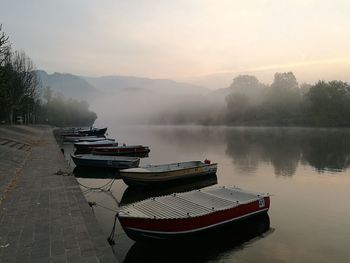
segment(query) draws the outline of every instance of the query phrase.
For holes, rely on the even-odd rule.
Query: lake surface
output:
[[[349,262],[350,226],[350,129],[267,128],[237,128],[182,126],[132,126],[124,127],[113,124],[109,126],[109,136],[117,139],[120,143],[149,145],[151,149],[149,157],[141,159],[141,164],[176,162],[209,159],[213,162],[218,162],[217,177],[210,177],[200,182],[190,182],[185,185],[163,190],[176,192],[214,185],[235,185],[248,190],[271,193],[271,206],[267,216],[242,222],[231,229],[208,236],[190,244],[177,244],[154,247],[136,243],[127,237],[117,223],[114,250],[118,259],[127,262],[294,262]],[[79,175],[87,178],[77,178],[81,184],[90,187],[111,186],[111,193],[93,191],[82,187],[87,199],[105,207],[98,206],[93,209],[107,239],[112,229],[115,214],[112,210],[118,210],[118,203],[126,203],[133,202],[157,193],[150,191],[135,191],[127,187],[122,180],[100,179],[93,178],[98,172],[88,171]]]

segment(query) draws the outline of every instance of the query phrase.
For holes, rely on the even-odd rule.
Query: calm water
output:
[[[255,262],[349,262],[350,228],[350,130],[332,129],[272,128],[224,128],[180,126],[182,127],[140,126],[121,127],[109,125],[109,135],[116,138],[120,143],[149,145],[151,149],[149,157],[142,159],[141,164],[174,162],[192,160],[202,160],[206,158],[219,163],[217,176],[207,178],[199,182],[189,182],[183,187],[177,186],[172,189],[163,189],[163,192],[188,190],[211,185],[234,185],[251,190],[272,193],[271,207],[267,216],[246,221],[230,228],[202,238],[189,244],[183,243],[153,247],[133,242],[123,232],[121,226],[117,224],[114,249],[118,260],[129,262]],[[152,191],[135,191],[129,188],[120,180],[116,180],[111,187],[111,194],[86,190],[83,186],[87,199],[116,211],[119,203],[128,203],[159,193]],[[106,234],[106,239],[112,229],[115,213],[104,208],[95,206],[94,210],[97,218]],[[98,187],[110,182],[110,179],[77,178],[81,184],[92,187]],[[92,171],[84,172],[78,176],[93,177],[99,173]]]

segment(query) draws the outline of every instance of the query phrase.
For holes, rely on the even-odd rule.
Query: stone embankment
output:
[[[0,126],[0,262],[113,262],[117,261],[87,202],[74,176],[70,176],[71,172],[56,142],[50,127],[46,126]]]

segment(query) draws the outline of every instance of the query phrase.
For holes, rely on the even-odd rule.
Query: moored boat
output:
[[[72,127],[70,128],[62,129],[58,130],[58,135],[63,136],[61,137],[70,136],[79,136],[79,135],[78,131],[82,129],[83,128],[77,127]]]
[[[92,150],[91,148],[93,154],[106,155],[141,155],[146,154],[150,152],[150,150],[148,146],[138,145],[124,145],[120,146],[116,146],[98,147],[92,147]]]
[[[78,166],[93,167],[116,168],[121,169],[129,168],[138,166],[140,161],[140,158],[136,157],[112,156],[106,156],[87,154],[81,154],[73,155],[72,153],[71,157],[76,165]]]
[[[200,161],[195,161],[175,163],[168,164],[152,165],[147,165],[137,168],[126,169],[120,172],[121,177],[125,183],[131,186],[143,186],[163,183],[197,177],[210,174],[215,174],[217,170],[217,164],[215,163],[211,164],[209,160],[205,160],[204,162]]]
[[[235,187],[215,187],[182,193],[177,193],[164,196],[150,198],[143,201],[124,206],[118,212],[117,216],[126,234],[131,238],[135,240],[150,239],[170,239],[183,237],[225,225],[225,224],[255,215],[260,213],[267,212],[270,206],[270,199],[268,194],[256,193],[249,192]]]
[[[89,152],[94,148],[112,146],[118,146],[118,143],[113,140],[112,140],[107,139],[98,141],[90,142],[85,142],[87,141],[82,142],[78,142],[74,144],[75,147],[78,152]]]
[[[91,136],[66,136],[68,137],[64,137],[63,140],[65,142],[93,142],[107,140],[114,141],[114,139],[107,138],[103,137]]]
[[[157,187],[148,188],[146,192],[143,188],[130,187],[126,188],[120,200],[119,205],[122,206],[132,203],[144,200],[151,197],[164,195],[168,195],[174,193],[188,192],[188,191],[200,189],[206,187],[212,186],[217,184],[217,178],[216,174],[211,174],[205,176],[189,178],[189,179],[185,181],[181,181],[173,182],[167,185],[162,184]]]
[[[268,213],[262,213],[239,221],[228,224],[220,228],[215,228],[211,231],[206,231],[201,234],[188,236],[190,237],[177,240],[171,240],[174,242],[165,242],[162,240],[159,242],[135,242],[126,255],[123,262],[143,262],[162,263],[166,260],[168,262],[220,262],[227,261],[227,252],[241,249],[247,245],[252,247],[253,243],[265,238],[274,232],[274,228],[270,228],[270,219]],[[156,245],[157,253],[153,253]]]
[[[78,130],[78,134],[90,136],[102,136],[106,133],[107,129],[106,127],[104,128],[94,128],[92,127],[88,129],[82,129]]]

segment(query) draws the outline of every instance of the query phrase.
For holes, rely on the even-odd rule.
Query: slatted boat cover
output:
[[[178,193],[170,195],[150,198],[143,201],[134,203],[126,206],[121,207],[119,215],[123,217],[153,218],[162,219],[168,219],[185,218],[199,216],[210,213],[235,207],[239,205],[254,202],[266,196],[265,194],[248,192],[236,187],[229,187],[219,187],[197,190],[184,193]]]

